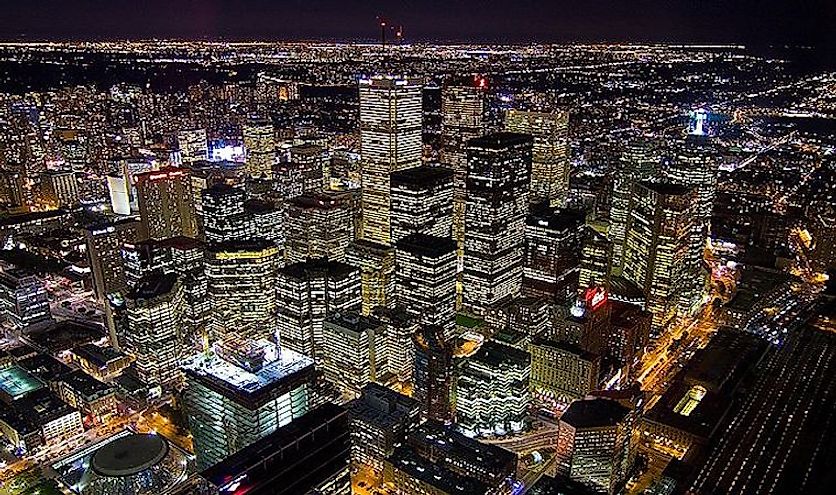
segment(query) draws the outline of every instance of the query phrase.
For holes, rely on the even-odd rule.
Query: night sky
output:
[[[86,39],[162,37],[244,39],[373,39],[376,35],[375,16],[381,15],[404,27],[408,40],[550,41],[664,41],[687,42],[741,42],[750,44],[801,43],[823,46],[836,42],[836,0],[419,0],[0,0],[0,39]]]

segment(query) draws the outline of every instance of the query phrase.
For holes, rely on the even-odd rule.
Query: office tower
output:
[[[278,329],[282,346],[311,357],[321,357],[324,344],[322,335],[323,323],[328,315],[359,310],[361,303],[360,275],[358,269],[341,262],[319,259],[290,264],[279,270],[277,280],[278,316]]]
[[[587,289],[577,297],[573,303],[555,319],[554,328],[554,334],[558,340],[578,346],[584,350],[600,355],[604,351],[610,316],[610,306],[608,302],[608,294],[603,287],[593,287]]]
[[[391,242],[395,243],[410,234],[417,233],[450,238],[453,212],[453,171],[443,167],[420,166],[391,173]]]
[[[557,473],[581,482],[593,489],[611,494],[618,493],[622,483],[626,480],[633,449],[631,411],[617,401],[601,398],[574,401],[560,418],[557,451]]]
[[[391,77],[377,77],[359,80],[362,169],[364,240],[387,245],[390,241],[390,173],[420,165],[422,153],[422,108],[421,85],[419,80]]]
[[[500,331],[511,329],[529,336],[533,336],[551,330],[552,326],[552,303],[543,298],[533,297],[520,297],[505,301],[492,308],[485,316],[485,324]]]
[[[131,187],[129,179],[123,175],[119,174],[112,174],[107,177],[108,190],[109,194],[111,209],[116,215],[131,215]]]
[[[422,325],[413,336],[413,341],[415,348],[415,361],[413,371],[413,397],[421,404],[422,416],[446,423],[452,422],[451,389],[453,377],[453,343],[446,341],[443,327]]]
[[[266,239],[278,247],[283,252],[285,240],[284,227],[284,213],[282,205],[278,205],[271,201],[258,199],[250,199],[244,203],[244,209],[247,219],[252,227],[252,238]]]
[[[350,444],[348,413],[343,407],[328,403],[315,408],[263,438],[200,473],[200,477],[208,482],[210,493],[239,493],[243,490],[252,495],[336,494],[349,493],[351,489],[348,468]],[[181,495],[205,493],[197,490],[177,493]]]
[[[530,403],[529,378],[531,367],[530,356],[528,352],[487,340],[473,356],[467,358],[458,366],[456,390],[456,423],[461,431],[470,436],[499,436],[518,433],[527,428],[527,416]]]
[[[25,454],[34,455],[44,448],[57,448],[67,444],[72,438],[77,438],[85,432],[80,412],[75,408],[67,404],[53,391],[47,388],[37,388],[15,400],[10,404],[4,404],[0,413],[0,422],[3,426],[4,441]]]
[[[183,286],[176,274],[152,273],[141,279],[135,288],[129,292],[126,299],[127,315],[127,325],[122,346],[126,352],[135,358],[135,369],[140,380],[151,388],[158,387],[167,390],[177,388],[182,382],[182,376],[179,370],[180,357],[188,352],[181,334],[183,321],[186,313]]]
[[[270,121],[261,119],[251,119],[243,125],[243,142],[246,154],[246,164],[245,169],[248,175],[252,177],[261,177],[272,178],[272,167],[276,159],[276,149],[273,124]]]
[[[439,422],[430,420],[411,431],[403,445],[396,448],[384,465],[384,482],[389,486],[393,486],[398,493],[414,493],[448,495],[456,494],[505,495],[512,493],[516,485],[517,455],[496,445],[485,444],[470,438]]]
[[[202,240],[206,240],[204,230],[203,192],[213,186],[214,184],[222,182],[224,179],[222,171],[210,166],[206,166],[206,162],[195,162],[186,165],[190,171],[192,195],[195,208],[195,214],[198,234],[198,238]]]
[[[435,325],[444,328],[446,338],[452,338],[456,328],[455,322],[456,312],[456,280],[457,268],[456,243],[449,236],[441,237],[420,233],[416,233],[401,239],[396,245],[396,289],[399,304],[415,316],[422,324]]]
[[[378,307],[392,308],[396,303],[394,291],[395,285],[395,249],[389,245],[381,244],[365,240],[359,240],[350,244],[346,250],[346,262],[360,269],[362,297],[362,312],[366,315],[371,314],[374,309]]]
[[[77,205],[79,202],[78,180],[76,179],[75,172],[68,170],[56,171],[52,169],[43,173],[41,177],[41,181],[42,195],[45,202],[52,208],[71,207]]]
[[[616,165],[612,178],[612,202],[610,212],[610,223],[608,235],[613,245],[612,272],[620,276],[623,266],[623,253],[631,199],[634,184],[655,177],[661,160],[660,152],[654,141],[649,137],[634,137],[627,141]]]
[[[645,311],[639,306],[618,301],[611,300],[607,303],[611,306],[609,327],[605,349],[605,353],[609,360],[621,367],[622,375],[621,384],[629,384],[638,377],[640,360],[650,340],[650,331],[652,316],[649,312]]]
[[[588,226],[583,229],[581,247],[580,265],[578,285],[579,292],[591,287],[605,287],[609,291],[613,248],[613,242],[605,236]]]
[[[345,261],[345,253],[348,246],[353,239],[352,211],[344,199],[318,193],[319,194],[298,196],[286,202],[286,220],[287,232],[285,244],[285,257],[288,263],[302,262],[308,259],[325,258],[337,261]]]
[[[404,441],[407,434],[418,426],[420,419],[420,405],[416,400],[376,383],[370,383],[362,389],[360,396],[346,405],[349,415],[349,428],[351,440],[351,463],[355,469],[371,468],[378,476],[382,475],[385,459],[392,454],[396,446]]]
[[[141,221],[143,228],[150,239],[164,239],[172,237],[183,236],[195,238],[197,234],[197,227],[193,197],[191,190],[191,181],[188,170],[169,167],[158,171],[143,173],[136,175],[136,183]]]
[[[537,400],[552,406],[562,406],[574,400],[582,398],[591,391],[597,389],[600,366],[600,356],[586,351],[576,345],[542,337],[535,337],[530,344],[531,362],[530,384],[532,393]]]
[[[17,332],[21,332],[33,325],[52,320],[49,304],[49,295],[43,282],[39,280],[36,276],[18,268],[4,266],[0,266],[0,318]]]
[[[716,162],[717,150],[706,135],[689,135],[685,140],[675,144],[674,148],[676,153],[670,163],[667,163],[662,172],[666,179],[673,183],[682,185],[695,191],[697,199],[697,206],[694,212],[698,219],[698,234],[702,243],[707,235],[717,189],[717,179],[719,168]]]
[[[482,136],[488,132],[487,112],[488,108],[486,99],[487,79],[478,75],[471,78],[451,82],[442,87],[441,106],[442,129],[441,138],[441,160],[454,170],[453,188],[454,192],[453,207],[453,237],[459,245],[459,249],[463,250],[465,234],[466,180],[468,172],[468,164],[467,145],[470,140]]]
[[[236,241],[210,245],[207,249],[206,263],[207,293],[210,306],[209,325],[209,334],[212,339],[218,339],[228,334],[243,335],[271,340],[276,333],[276,290],[277,272],[282,263],[279,249],[271,242],[261,239],[249,241]]]
[[[549,113],[517,110],[511,109],[505,115],[505,131],[533,135],[533,151],[530,188],[530,198],[532,202],[548,201],[551,206],[565,206],[568,198],[570,169],[570,152],[568,135],[569,111],[558,111]]]
[[[266,341],[232,338],[214,344],[214,352],[202,352],[187,359],[182,367],[186,384],[183,396],[183,405],[193,438],[198,467],[205,469],[253,443],[308,412],[315,375],[314,362],[309,358]]]
[[[26,180],[25,175],[18,169],[0,170],[0,203],[12,208],[22,208],[28,211],[28,206],[26,203],[25,190],[24,188]]]
[[[222,183],[218,183],[202,191],[201,196],[204,237],[208,243],[216,243],[247,240],[255,237],[255,227],[250,216],[246,212],[244,206],[246,199],[246,193],[242,187],[235,187]]]
[[[300,172],[302,183],[302,194],[315,194],[321,192],[326,184],[325,173],[327,157],[325,150],[320,146],[313,144],[303,144],[294,146],[290,150],[290,161]]]
[[[206,130],[202,128],[195,128],[193,129],[183,129],[178,131],[177,138],[182,163],[186,164],[201,161],[205,161],[209,159],[208,148],[208,142]]]
[[[411,338],[420,326],[419,320],[402,305],[398,305],[393,308],[376,308],[372,314],[387,325],[387,340],[389,344],[388,356],[390,370],[393,374],[395,379],[400,382],[411,382],[413,375],[413,370],[415,358],[415,347]]]
[[[646,307],[653,315],[653,332],[658,334],[676,313],[685,313],[701,298],[704,282],[701,264],[702,258],[702,245],[694,234],[695,224],[698,220],[696,196],[694,191],[684,186],[664,183],[641,182],[634,185],[625,243],[623,276],[642,290],[646,299]]]
[[[322,368],[327,380],[336,385],[344,397],[357,398],[364,387],[371,382],[384,383],[389,373],[387,331],[385,323],[372,317],[364,316],[354,312],[332,313],[323,323]]]
[[[468,144],[468,161],[465,253],[463,279],[463,307],[478,315],[501,299],[519,294],[522,284],[525,222],[528,206],[528,193],[531,165],[532,138],[526,135],[509,133],[498,133],[471,140]]]
[[[578,281],[584,216],[582,212],[573,210],[559,210],[549,207],[538,209],[532,207],[532,211],[525,219],[525,249],[523,275],[523,291],[529,295],[560,301],[574,297]]]
[[[126,284],[131,289],[135,288],[143,277],[155,272],[161,273],[173,271],[172,266],[171,252],[161,241],[155,240],[145,240],[137,242],[125,244],[122,251],[123,260]]]

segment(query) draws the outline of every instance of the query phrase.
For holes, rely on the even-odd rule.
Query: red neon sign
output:
[[[584,297],[587,308],[591,310],[594,310],[599,307],[607,301],[608,295],[605,289],[601,287],[591,287],[585,290]]]

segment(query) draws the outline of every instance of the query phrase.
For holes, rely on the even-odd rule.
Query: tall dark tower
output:
[[[446,423],[451,423],[453,414],[450,399],[451,385],[453,377],[453,345],[445,340],[443,327],[435,325],[424,325],[412,336],[415,347],[415,361],[413,374],[414,392],[413,396],[421,405],[422,413],[425,417]]]

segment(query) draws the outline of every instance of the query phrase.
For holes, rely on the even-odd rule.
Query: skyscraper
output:
[[[415,361],[413,373],[413,396],[420,404],[423,416],[442,422],[451,422],[453,413],[451,405],[451,391],[452,381],[454,377],[452,344],[445,339],[444,330],[441,326],[422,325],[413,336],[413,340],[415,347]]]
[[[323,148],[314,144],[302,144],[290,148],[290,161],[295,167],[299,169],[303,184],[302,188],[303,194],[314,194],[322,191],[325,185],[324,172],[325,174],[327,156]]]
[[[345,253],[349,243],[354,239],[352,212],[350,207],[344,199],[320,193],[298,196],[286,202],[286,218],[287,232],[285,257],[289,263],[301,262],[308,259],[325,258],[337,261],[345,261]]]
[[[489,306],[506,297],[519,294],[523,277],[524,229],[528,205],[528,192],[531,168],[532,138],[528,135],[509,133],[498,133],[471,140],[468,144],[468,162],[465,254],[463,280],[463,307],[479,315]]]
[[[551,206],[565,206],[568,197],[570,168],[570,154],[568,134],[569,113],[565,111],[548,112],[538,112],[515,110],[507,111],[505,122],[505,131],[533,135],[533,154],[531,171],[530,198],[531,202],[548,201]]]
[[[180,151],[181,159],[184,164],[207,160],[209,159],[208,148],[208,142],[206,129],[202,128],[194,128],[192,129],[181,129],[177,134],[177,139]]]
[[[183,404],[193,437],[198,467],[204,470],[304,414],[309,410],[312,399],[312,385],[315,378],[314,363],[310,358],[263,340],[252,341],[239,339],[232,339],[214,344],[214,352],[196,354],[187,359],[183,365],[186,381]]]
[[[446,338],[451,338],[455,330],[457,257],[456,252],[456,243],[449,237],[438,237],[417,232],[402,239],[396,244],[396,289],[400,305],[417,317],[422,324],[438,325],[444,328]]]
[[[322,366],[326,379],[335,385],[344,397],[357,398],[364,387],[371,382],[384,383],[389,373],[387,331],[385,323],[373,317],[361,315],[357,312],[334,313],[324,321],[322,335]]]
[[[627,140],[625,147],[620,156],[613,178],[612,202],[610,212],[610,223],[608,235],[613,244],[612,273],[620,276],[623,266],[623,253],[631,199],[634,183],[653,178],[657,171],[661,158],[657,145],[650,137],[635,137]]]
[[[44,283],[32,274],[18,268],[0,266],[0,319],[4,321],[17,331],[22,331],[31,325],[51,320],[49,297]]]
[[[207,292],[210,305],[209,326],[210,337],[214,340],[230,334],[272,339],[277,332],[276,317],[276,290],[277,272],[282,263],[279,250],[273,243],[262,239],[247,241],[235,241],[210,245],[207,250],[206,264]]]
[[[189,170],[171,167],[156,171],[147,172],[136,175],[136,184],[138,196],[139,210],[143,228],[150,239],[163,239],[180,236],[197,238],[197,226]]]
[[[582,237],[578,290],[582,291],[590,287],[604,287],[609,291],[613,248],[613,242],[605,236],[587,225],[583,230]]]
[[[235,187],[222,183],[217,183],[201,192],[204,235],[207,243],[217,243],[249,239],[253,236],[254,230],[244,210],[244,203],[246,194],[243,188]]]
[[[168,391],[177,387],[182,383],[182,376],[179,369],[180,358],[190,351],[181,333],[186,313],[183,287],[177,274],[151,273],[141,279],[127,297],[127,327],[124,337],[123,350],[135,358],[135,367],[139,379],[151,388],[159,387]]]
[[[45,202],[50,206],[56,208],[77,206],[79,200],[78,180],[74,171],[68,170],[48,170],[42,174],[41,179],[42,195]]]
[[[418,233],[450,238],[453,213],[453,171],[444,167],[421,166],[394,172],[391,176],[391,238],[392,244],[411,234]]]
[[[264,119],[251,119],[243,126],[243,142],[246,153],[246,170],[249,175],[253,177],[263,177],[272,178],[273,174],[272,167],[276,159],[276,149],[273,124],[269,121]]]
[[[441,157],[443,163],[454,170],[453,188],[454,192],[453,207],[453,237],[459,245],[460,255],[464,244],[465,230],[466,184],[468,161],[466,148],[469,140],[488,133],[488,124],[486,92],[488,84],[487,79],[478,75],[450,81],[442,88],[441,107],[442,116]]]
[[[652,182],[641,182],[634,185],[625,243],[623,276],[641,289],[646,297],[646,307],[653,315],[653,331],[658,334],[676,313],[686,313],[701,297],[706,278],[702,270],[702,245],[694,235],[695,223],[699,221],[696,193],[690,188],[675,184]]]
[[[383,244],[390,243],[391,215],[390,173],[420,165],[422,153],[422,138],[421,134],[422,112],[421,83],[414,79],[381,76],[359,81],[363,201],[364,239]]]
[[[322,335],[323,323],[328,315],[359,310],[361,305],[360,284],[360,275],[357,269],[344,263],[322,259],[315,259],[288,265],[279,270],[277,284],[278,310],[278,327],[282,346],[308,356],[319,358],[324,344]]]
[[[585,217],[582,212],[573,210],[560,210],[550,207],[536,209],[533,205],[530,213],[525,219],[525,249],[523,275],[523,290],[526,294],[561,301],[574,297],[578,282],[580,261],[579,256]]]
[[[365,240],[359,240],[350,244],[346,251],[346,262],[360,269],[362,297],[362,313],[369,316],[376,307],[392,308],[396,304],[395,289],[395,250],[391,245],[378,243]]]

